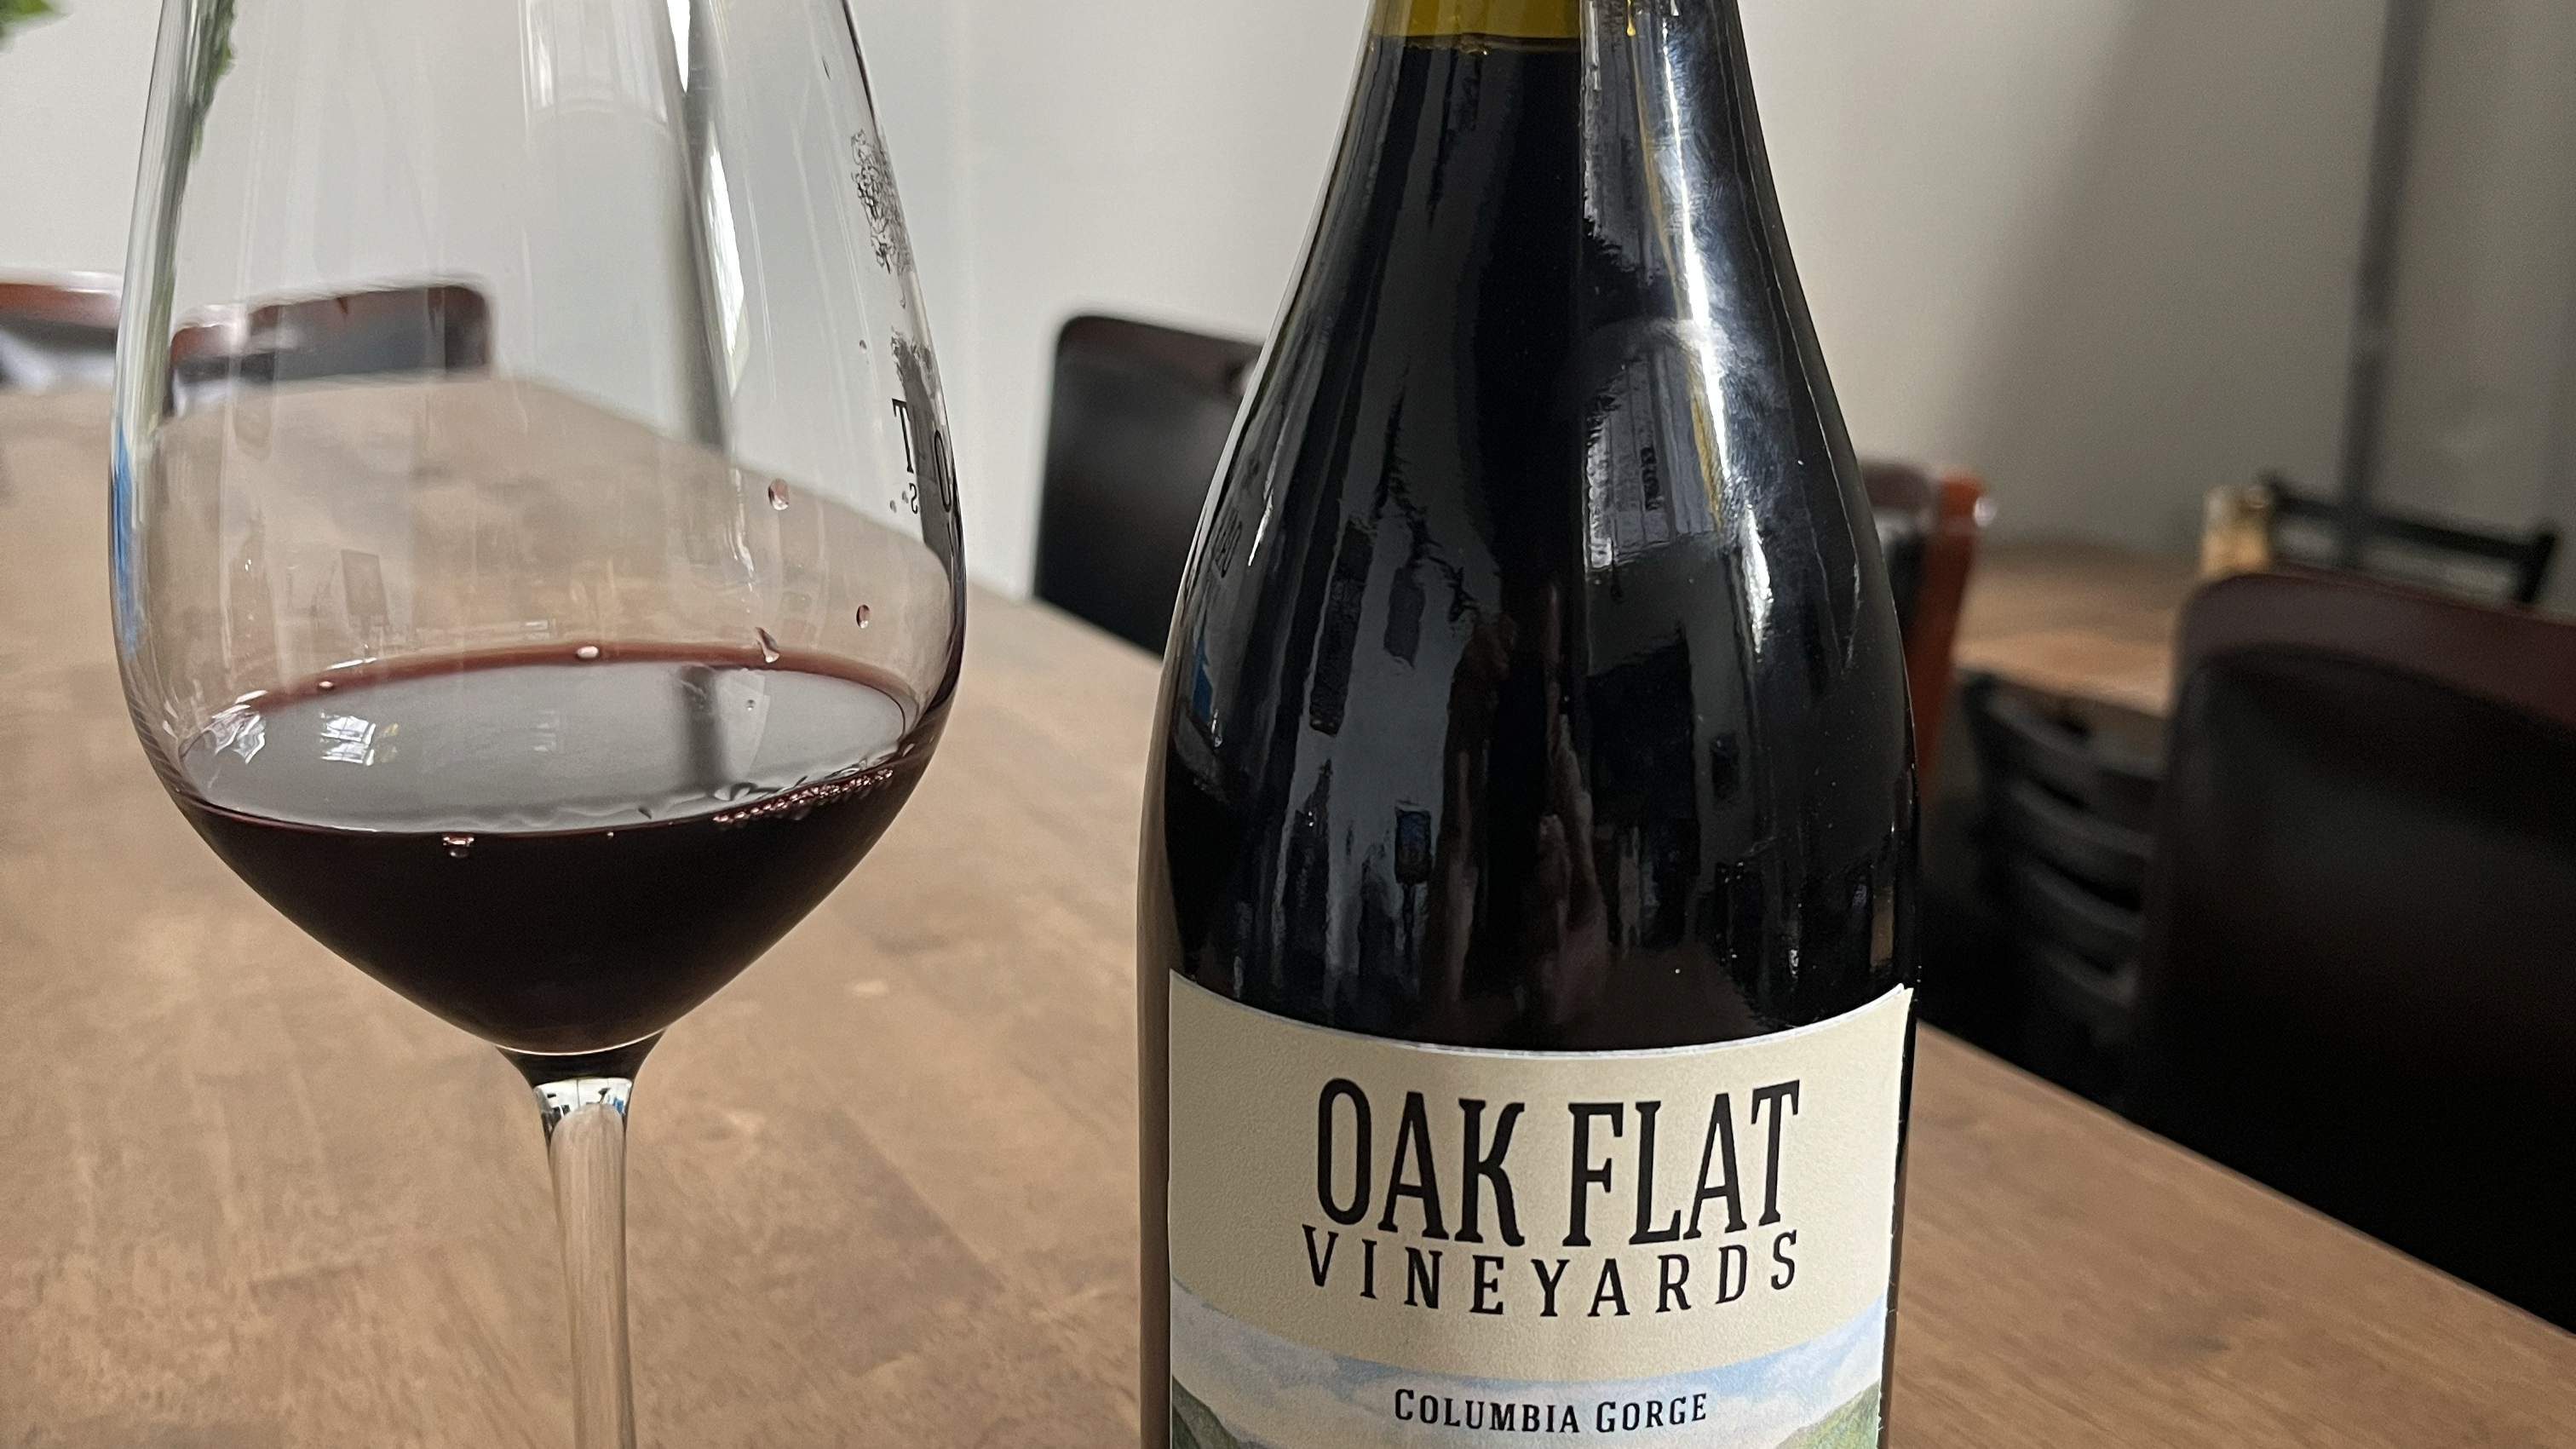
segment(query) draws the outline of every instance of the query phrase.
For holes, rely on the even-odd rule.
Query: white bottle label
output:
[[[1319,1028],[1253,1009],[1174,977],[1169,1008],[1171,1347],[1175,1449],[1345,1449],[1349,1446],[1487,1446],[1533,1439],[1723,1449],[1861,1449],[1878,1444],[1903,1073],[1912,1006],[1907,987],[1836,1019],[1769,1037],[1705,1047],[1613,1053],[1506,1052],[1423,1046]]]

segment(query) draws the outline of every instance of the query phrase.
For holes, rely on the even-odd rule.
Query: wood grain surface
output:
[[[542,1153],[528,1093],[496,1056],[328,957],[228,876],[161,795],[131,735],[107,645],[104,400],[75,394],[0,399],[0,1163],[0,1445],[71,1449],[563,1445],[569,1438],[568,1374]],[[977,596],[965,692],[930,778],[881,848],[824,908],[656,1051],[635,1097],[631,1215],[638,1408],[646,1445],[1122,1445],[1133,1438],[1132,866],[1153,662],[1048,610]],[[2543,1446],[2576,1440],[2576,1340],[1932,1033],[1919,1070],[1893,1417],[1901,1449],[2089,1445]]]
[[[1997,541],[1981,546],[1964,608],[1956,657],[1959,668],[1990,671],[2033,690],[2160,719],[2170,711],[2174,627],[2179,608],[2199,581],[2190,563],[2098,543],[2067,539]]]

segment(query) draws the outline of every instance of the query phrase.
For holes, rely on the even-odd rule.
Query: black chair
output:
[[[2118,1105],[2125,1086],[2144,922],[2141,911],[2161,771],[2151,757],[2074,716],[2012,691],[1990,675],[1974,675],[1961,688],[1980,780],[1978,821],[1971,830],[1983,924],[1971,949],[1953,953],[1958,967],[1996,976],[1967,1010],[1966,1030],[2028,1068],[2101,1101]]]
[[[1061,330],[1056,357],[1035,575],[1036,596],[1142,646],[1159,651],[1164,646],[1188,550],[1238,408],[1246,374],[1259,352],[1257,344],[1106,317],[1076,317]]]
[[[2576,623],[2332,575],[2277,572],[2234,577],[2207,587],[2186,607],[2140,987],[2132,1114],[2148,1126],[2557,1323],[2576,1329],[2576,759]]]
[[[2484,584],[2495,596],[2525,606],[2535,603],[2545,589],[2558,542],[2556,528],[2545,523],[2524,534],[2492,533],[2412,514],[2374,509],[2363,515],[2361,569],[2374,575],[2455,592],[2472,591]],[[2268,495],[2271,549],[2278,560],[2310,567],[2333,567],[2349,519],[2343,504],[2299,491],[2283,474],[2269,473],[2256,485]]]

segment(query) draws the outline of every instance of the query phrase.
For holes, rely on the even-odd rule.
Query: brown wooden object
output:
[[[2176,690],[2209,661],[2222,654],[2257,648],[2301,650],[2368,661],[2442,682],[2446,686],[2576,729],[2576,624],[2564,618],[2449,598],[2411,587],[2297,567],[2281,567],[2269,572],[2228,578],[2204,589],[2181,618],[2176,655]]]
[[[0,276],[0,320],[32,322],[65,327],[112,330],[117,326],[121,285],[118,278],[109,274],[65,273],[40,276],[26,275]]]
[[[1939,744],[1948,701],[1961,618],[1983,522],[1984,483],[1960,469],[1933,471],[1903,463],[1865,462],[1862,472],[1873,508],[1898,515],[1915,536],[1896,545],[1913,557],[1890,560],[1892,581],[1910,596],[1899,599],[1910,694],[1914,709],[1916,755],[1928,795],[1930,774],[1940,757]]]
[[[112,366],[122,281],[114,275],[74,272],[0,274],[0,390],[70,386],[105,386]]]

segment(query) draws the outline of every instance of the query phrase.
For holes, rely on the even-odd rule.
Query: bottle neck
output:
[[[1408,38],[1477,35],[1507,38],[1568,40],[1580,38],[1584,0],[1379,0],[1373,30],[1380,36]]]
[[[1866,519],[1866,502],[1790,259],[1753,99],[1738,0],[1376,0],[1369,47],[1291,329],[1367,326],[1371,358],[1422,358],[1425,373],[1455,379],[1455,395],[1432,403],[1419,379],[1402,387],[1408,469],[1427,450],[1460,460],[1450,479],[1466,513],[1517,520],[1497,541],[1498,598],[1533,636],[1548,626],[1537,598],[1557,559],[1576,551],[1603,578],[1673,541],[1707,534],[1747,550],[1770,538],[1817,538],[1813,557],[1764,556],[1768,569],[1807,569],[1815,578],[1764,577],[1764,591],[1829,604],[1809,633],[1835,656],[1854,627],[1860,587],[1849,519]],[[1568,545],[1527,520],[1576,519],[1585,536]],[[1459,371],[1461,339],[1473,339],[1476,367]],[[1301,354],[1287,346],[1273,366],[1294,366]]]

